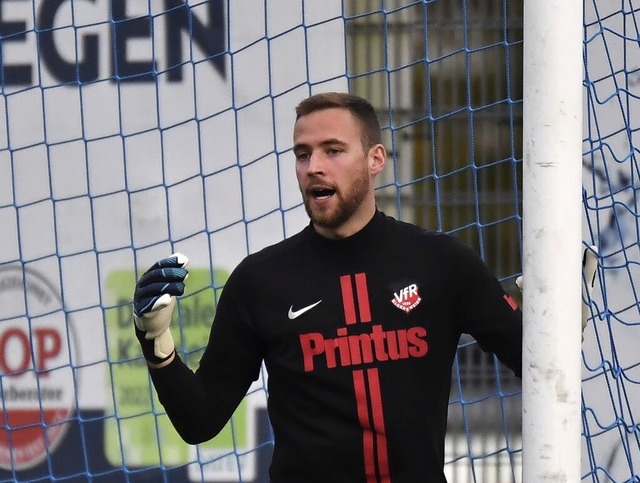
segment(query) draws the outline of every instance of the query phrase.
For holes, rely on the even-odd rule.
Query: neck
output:
[[[373,198],[365,203],[344,223],[336,227],[324,227],[313,224],[313,226],[316,232],[322,236],[329,239],[343,239],[351,236],[363,229],[372,219],[376,211],[375,201]]]

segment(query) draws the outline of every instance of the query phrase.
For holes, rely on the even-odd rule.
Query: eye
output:
[[[295,157],[297,161],[304,161],[308,159],[310,155],[308,152],[301,151],[295,153]]]
[[[330,148],[328,148],[326,152],[327,152],[327,155],[334,156],[339,154],[343,151],[341,149],[334,147]]]

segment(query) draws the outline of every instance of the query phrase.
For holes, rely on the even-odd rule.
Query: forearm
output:
[[[221,431],[246,393],[249,384],[224,382],[206,379],[203,374],[195,373],[182,362],[179,356],[175,355],[171,362],[159,368],[150,368],[149,371],[160,401],[174,427],[183,440],[189,444],[197,444],[210,440]]]

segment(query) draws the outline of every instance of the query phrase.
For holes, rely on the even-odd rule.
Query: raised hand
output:
[[[159,260],[146,271],[137,282],[134,294],[134,324],[136,335],[141,345],[144,357],[150,363],[159,364],[168,360],[174,354],[175,346],[169,327],[177,296],[183,295],[185,288],[185,281],[188,276],[187,268],[188,258],[180,253],[175,253],[169,257]]]

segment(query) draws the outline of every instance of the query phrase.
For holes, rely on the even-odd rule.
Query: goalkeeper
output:
[[[298,104],[293,134],[297,181],[311,223],[299,233],[244,259],[231,274],[219,300],[210,336],[198,369],[193,373],[177,356],[169,328],[175,298],[184,293],[187,258],[179,253],[157,262],[139,279],[134,296],[134,325],[158,396],[175,428],[186,442],[194,444],[210,440],[223,428],[265,363],[268,374],[268,411],[275,441],[270,473],[272,483],[305,482],[444,482],[444,444],[453,360],[461,333],[473,335],[483,350],[494,354],[519,377],[522,371],[522,314],[517,305],[504,291],[496,278],[472,250],[449,235],[433,232],[394,219],[377,210],[374,195],[375,178],[384,169],[386,154],[374,108],[365,100],[342,92],[314,95]]]

